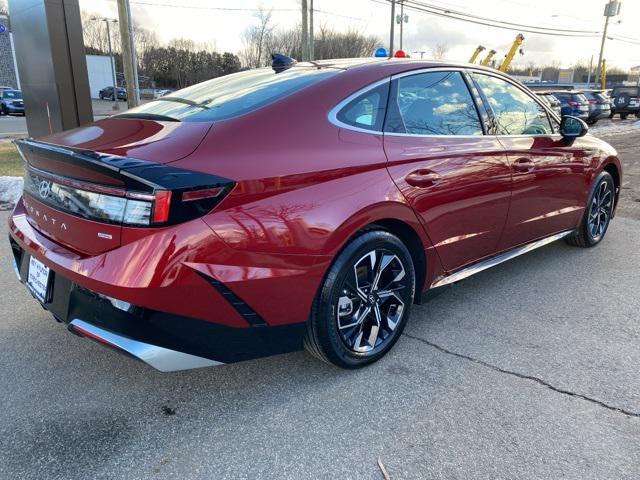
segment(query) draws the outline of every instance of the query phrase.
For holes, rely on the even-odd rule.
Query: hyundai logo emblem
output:
[[[49,181],[43,180],[39,183],[39,186],[38,191],[41,198],[45,199],[50,195],[51,189],[51,184]]]

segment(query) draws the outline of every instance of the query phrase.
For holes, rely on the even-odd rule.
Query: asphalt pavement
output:
[[[581,249],[558,242],[472,277],[424,305],[414,309],[405,334],[386,358],[369,368],[349,372],[323,364],[303,352],[231,365],[166,374],[72,334],[50,317],[14,278],[8,241],[0,242],[0,303],[3,307],[0,323],[0,479],[170,479],[273,478],[382,479],[378,458],[393,479],[549,479],[636,479],[640,474],[640,382],[638,378],[640,327],[640,254],[638,250],[639,220],[616,218],[602,244],[592,250]],[[1,212],[1,238],[6,238],[7,212]]]

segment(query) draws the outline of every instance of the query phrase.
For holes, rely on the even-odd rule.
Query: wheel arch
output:
[[[621,188],[622,175],[620,166],[618,158],[611,158],[604,162],[601,171],[605,171],[611,175],[613,179],[614,183],[615,193],[615,200],[614,209],[612,214],[612,218],[614,217],[617,209]]]
[[[413,260],[416,274],[416,293],[414,303],[421,303],[421,295],[428,284],[428,279],[433,278],[441,268],[440,263],[431,242],[412,209],[408,205],[397,202],[387,202],[383,204],[374,206],[356,214],[347,220],[334,232],[337,237],[343,237],[342,241],[334,245],[332,256],[335,258],[351,241],[364,232],[374,229],[384,230],[397,236],[406,246]]]

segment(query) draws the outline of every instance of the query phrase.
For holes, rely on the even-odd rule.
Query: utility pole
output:
[[[311,58],[309,57],[308,24],[308,7],[307,0],[301,0],[302,12],[302,37],[301,41],[302,47],[302,61],[307,61]]]
[[[110,23],[116,23],[119,21],[115,19],[111,19],[104,17],[100,18],[96,17],[91,17],[91,20],[96,21],[104,21],[107,29],[108,45],[109,55],[111,59],[112,68],[113,84],[113,95],[114,101],[113,110],[119,110],[117,95],[117,87],[116,68],[115,61],[112,49],[112,46],[110,30]]]
[[[126,85],[128,107],[132,108],[140,104],[138,77],[137,72],[137,62],[134,43],[129,0],[117,0],[122,50],[123,66]]]
[[[403,51],[403,29],[404,23],[408,23],[408,15],[404,14],[404,1],[406,0],[397,0],[400,4],[400,15],[396,17],[396,21],[400,26],[400,36],[399,49]]]
[[[404,0],[400,0],[400,36],[399,49],[402,50],[403,48],[403,34],[404,14]]]
[[[593,63],[593,55],[591,55],[588,72],[587,84],[587,88],[590,88],[591,79],[591,75]]]
[[[394,53],[394,49],[395,23],[396,22],[395,15],[395,6],[396,0],[391,0],[391,16],[390,31],[389,54],[389,58],[393,57]]]
[[[309,60],[315,60],[314,41],[314,0],[309,0]]]
[[[594,83],[597,88],[600,75],[601,68],[603,60],[604,49],[606,38],[609,21],[610,17],[618,15],[620,10],[620,2],[616,0],[609,0],[605,7],[604,13],[605,21],[600,50],[598,62],[596,69]]]

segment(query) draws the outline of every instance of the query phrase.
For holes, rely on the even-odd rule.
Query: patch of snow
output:
[[[595,125],[589,128],[589,132],[596,136],[607,136],[623,134],[633,131],[640,131],[640,120],[632,119],[634,120],[616,120],[612,121],[602,120]]]
[[[21,196],[23,188],[23,177],[7,176],[0,176],[0,204],[14,205]]]

